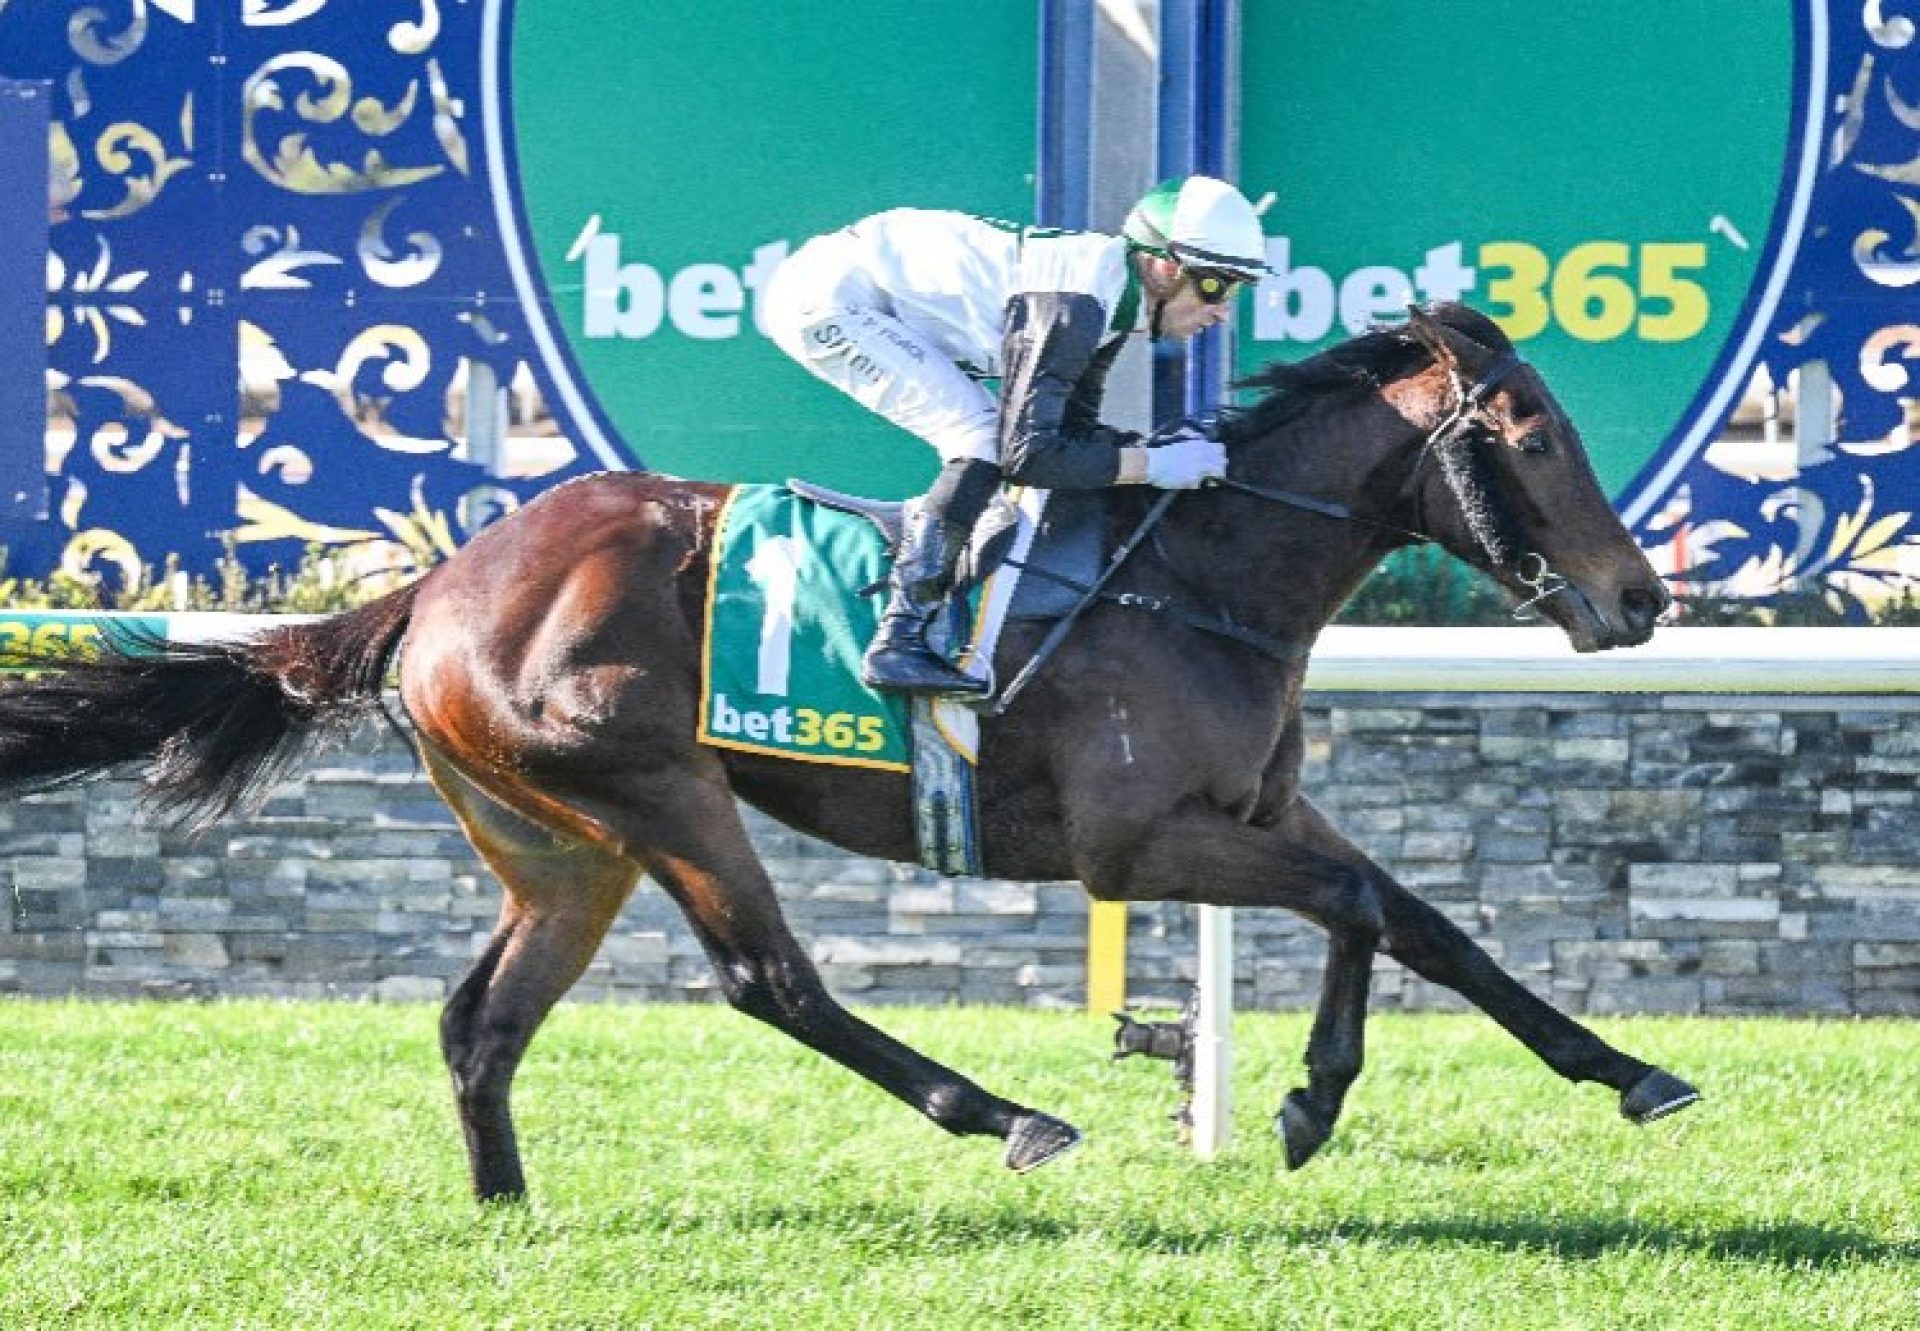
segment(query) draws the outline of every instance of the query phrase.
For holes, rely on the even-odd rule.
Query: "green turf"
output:
[[[1089,1134],[1082,1150],[1026,1178],[1002,1170],[996,1142],[950,1139],[838,1068],[721,1008],[563,1007],[536,1044],[521,1075],[518,1104],[534,1200],[523,1208],[474,1208],[428,1007],[291,1005],[129,1006],[0,1002],[0,1326],[1095,1328],[1749,1328],[1920,1326],[1920,1026],[1899,1023],[1607,1022],[1609,1038],[1700,1083],[1706,1102],[1647,1130],[1620,1121],[1611,1092],[1563,1084],[1482,1018],[1376,1018],[1368,1067],[1336,1139],[1306,1171],[1289,1175],[1267,1120],[1298,1068],[1305,1018],[1241,1015],[1236,1145],[1220,1162],[1198,1164],[1172,1142],[1166,1065],[1105,1062],[1106,1019],[997,1010],[879,1011],[875,1020],[1003,1093],[1069,1118]]]

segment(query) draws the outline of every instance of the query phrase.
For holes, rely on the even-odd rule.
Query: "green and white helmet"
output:
[[[1202,174],[1161,182],[1134,206],[1123,224],[1123,235],[1137,248],[1176,260],[1185,266],[1221,270],[1248,281],[1270,271],[1265,262],[1265,243],[1259,219],[1251,203],[1234,186]]]

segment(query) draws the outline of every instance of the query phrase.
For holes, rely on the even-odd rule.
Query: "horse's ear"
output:
[[[1431,354],[1438,365],[1451,371],[1458,371],[1458,357],[1447,340],[1443,326],[1422,306],[1410,304],[1408,308],[1408,327],[1415,337]]]

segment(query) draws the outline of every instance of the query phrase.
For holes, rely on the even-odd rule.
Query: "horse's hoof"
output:
[[[1287,1093],[1275,1122],[1275,1128],[1284,1141],[1287,1167],[1290,1171],[1302,1168],[1332,1136],[1333,1124],[1313,1108],[1302,1091],[1294,1090]]]
[[[1028,1112],[1020,1117],[1006,1137],[1005,1166],[1017,1173],[1027,1173],[1057,1158],[1078,1146],[1083,1140],[1081,1133],[1067,1123],[1038,1112]]]
[[[1701,1097],[1696,1088],[1661,1069],[1655,1067],[1621,1095],[1620,1108],[1623,1116],[1637,1125],[1644,1125],[1677,1112],[1697,1102]]]

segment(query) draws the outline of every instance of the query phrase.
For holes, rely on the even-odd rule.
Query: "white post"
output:
[[[1200,1159],[1212,1159],[1229,1144],[1231,1132],[1232,1024],[1234,955],[1232,910],[1224,907],[1200,906],[1198,922],[1199,940],[1198,1008],[1193,1036],[1194,1084],[1191,1108],[1193,1150]]]
[[[1817,360],[1802,365],[1796,372],[1795,433],[1797,449],[1797,481],[1801,475],[1835,457],[1837,404],[1835,388],[1830,368],[1825,361]],[[1815,560],[1817,546],[1826,523],[1825,504],[1816,492],[1804,485],[1799,485],[1796,515],[1800,531],[1792,567],[1803,570]]]

